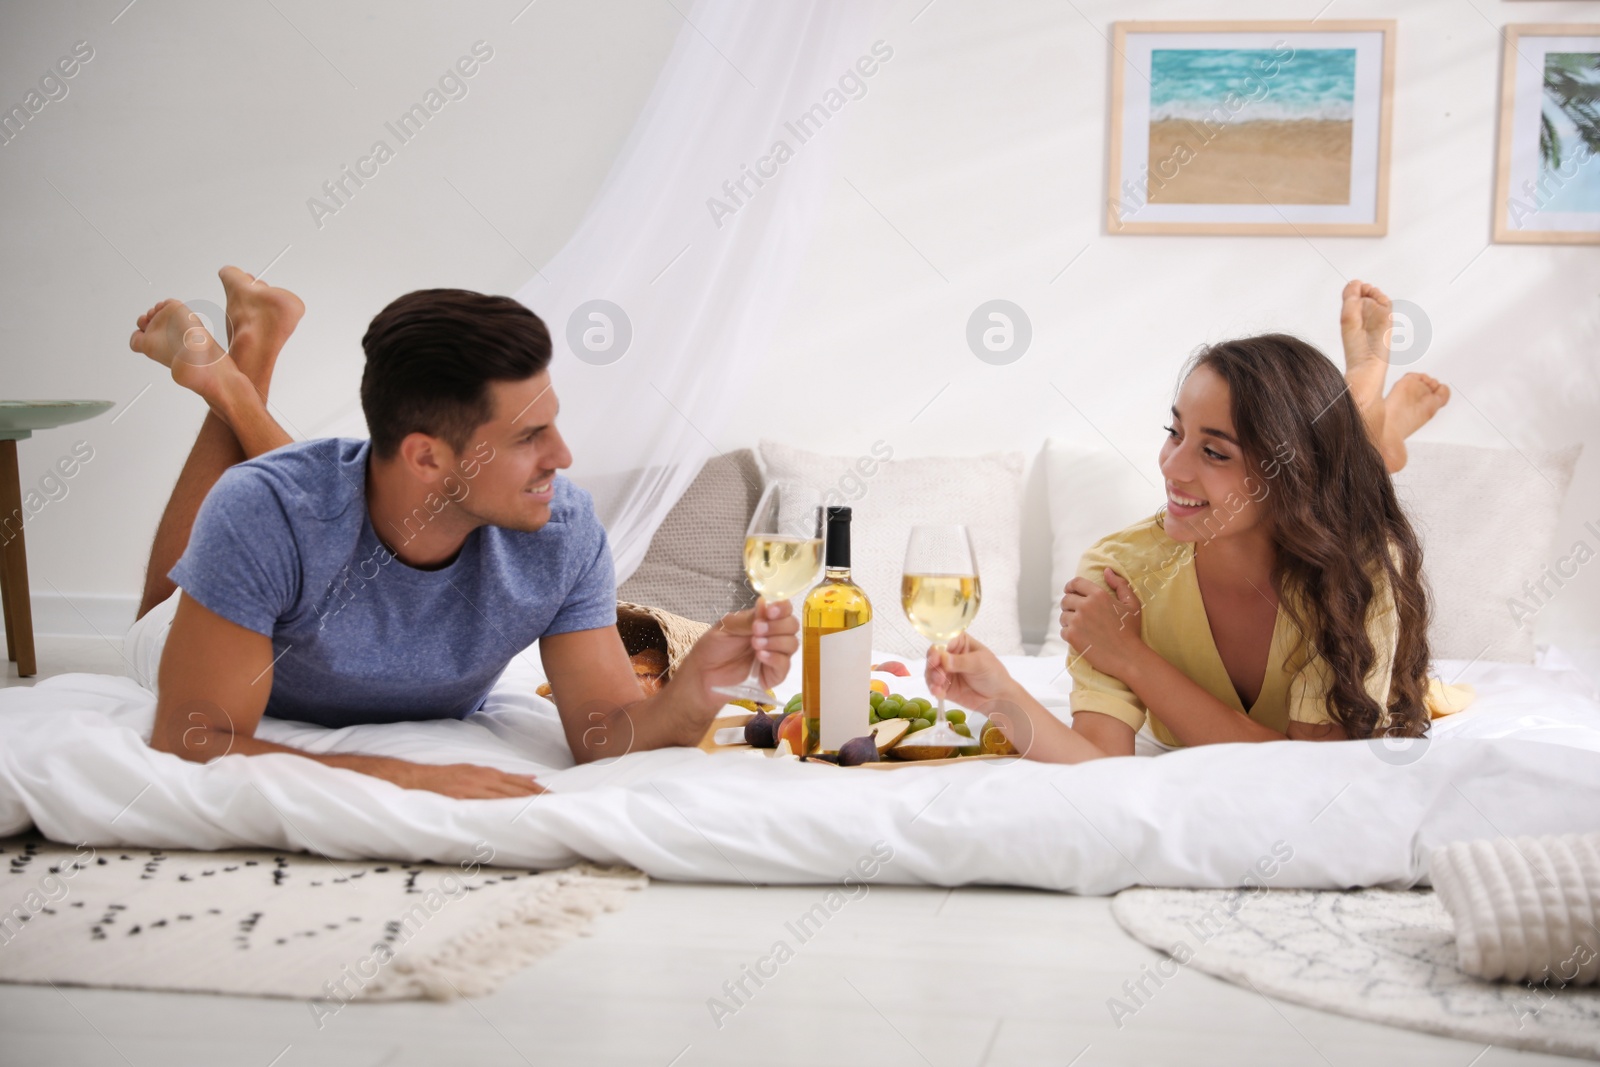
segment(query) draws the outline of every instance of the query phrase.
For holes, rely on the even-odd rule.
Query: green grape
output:
[[[958,709],[951,709],[946,712],[946,720],[953,724],[965,724],[967,716],[965,711]]]
[[[916,718],[911,721],[908,733],[914,733],[931,727],[933,723],[930,719]]]
[[[963,723],[953,723],[950,728],[955,732],[965,737],[972,738],[972,733],[970,727]]]

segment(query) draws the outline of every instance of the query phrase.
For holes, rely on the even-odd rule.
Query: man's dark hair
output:
[[[408,433],[419,432],[445,440],[457,453],[464,451],[475,429],[493,417],[490,381],[522,381],[547,369],[553,352],[548,330],[540,318],[514,299],[457,289],[430,289],[411,292],[394,300],[373,319],[361,342],[366,358],[360,393],[375,457],[391,459]]]

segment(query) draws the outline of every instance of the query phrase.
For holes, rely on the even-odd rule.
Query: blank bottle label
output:
[[[824,751],[837,751],[846,741],[869,734],[872,624],[870,620],[864,624],[819,636],[819,748]]]

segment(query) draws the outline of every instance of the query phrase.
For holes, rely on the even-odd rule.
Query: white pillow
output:
[[[1482,448],[1468,445],[1419,442],[1408,444],[1408,465],[1393,477],[1397,491],[1423,544],[1424,570],[1433,598],[1429,641],[1434,658],[1532,663],[1534,656],[1534,617],[1548,595],[1529,596],[1525,583],[1536,589],[1553,557],[1553,540],[1562,506],[1582,445],[1543,451]],[[1557,587],[1546,579],[1547,592],[1554,594]]]
[[[905,551],[910,529],[916,524],[966,524],[973,539],[982,589],[982,602],[970,630],[972,635],[999,655],[1024,655],[1018,611],[1023,454],[995,453],[972,457],[885,460],[877,454],[858,457],[824,456],[762,439],[759,449],[766,481],[791,480],[816,487],[829,497],[825,503],[852,507],[852,578],[866,593],[873,606],[873,648],[920,660],[929,643],[911,627],[903,612],[900,594]]]
[[[1159,473],[1153,461],[1146,472],[1137,471],[1129,460],[1113,450],[1070,443],[1052,438],[1046,442],[1043,453],[1052,536],[1052,588],[1040,656],[1065,657],[1070,649],[1060,635],[1060,600],[1066,583],[1075,576],[1083,554],[1097,541],[1155,513],[1165,501]]]

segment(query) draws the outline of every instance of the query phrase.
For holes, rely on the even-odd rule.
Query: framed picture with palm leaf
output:
[[[1600,243],[1600,24],[1515,24],[1505,27],[1493,239],[1499,243]]]

